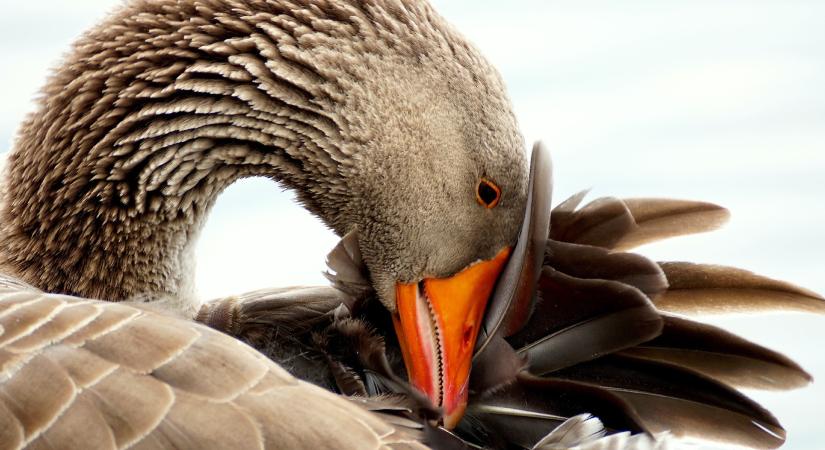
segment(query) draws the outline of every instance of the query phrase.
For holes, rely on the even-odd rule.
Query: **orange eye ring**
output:
[[[501,198],[501,190],[495,183],[488,179],[482,178],[477,185],[476,196],[478,203],[488,209],[494,208],[498,205]]]

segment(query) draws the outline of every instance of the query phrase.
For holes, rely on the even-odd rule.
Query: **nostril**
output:
[[[471,343],[472,335],[472,325],[466,325],[464,328],[462,336],[462,342],[464,347],[468,347]]]

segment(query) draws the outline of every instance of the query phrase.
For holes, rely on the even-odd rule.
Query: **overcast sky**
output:
[[[593,195],[662,196],[713,201],[732,209],[733,219],[723,231],[650,246],[641,250],[650,257],[735,265],[825,292],[825,205],[825,30],[825,1],[660,1],[525,1],[437,0],[435,6],[462,31],[498,66],[507,82],[526,138],[546,140],[554,154],[557,201],[583,188],[594,188]],[[200,239],[197,280],[204,299],[270,286],[322,283],[323,255],[338,239],[294,203],[278,186],[264,180],[249,180],[231,187],[219,201]],[[0,1],[0,152],[10,148],[16,128],[49,70],[80,32],[101,18],[117,0],[43,0],[34,2]],[[790,354],[822,381],[814,386],[788,394],[752,394],[780,417],[789,432],[787,449],[821,450],[822,410],[825,399],[825,319],[788,314],[756,318],[744,317],[713,320],[756,341]]]

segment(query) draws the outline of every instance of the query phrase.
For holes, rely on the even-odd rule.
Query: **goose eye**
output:
[[[500,201],[501,191],[497,185],[488,179],[481,179],[476,190],[477,201],[483,206],[489,209],[496,207]]]

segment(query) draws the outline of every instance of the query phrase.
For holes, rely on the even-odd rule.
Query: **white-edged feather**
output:
[[[569,419],[538,442],[531,450],[666,450],[672,448],[670,435],[666,433],[660,434],[655,437],[645,434],[638,434],[632,435],[628,432],[614,434],[605,436],[606,431],[601,421],[589,414],[582,414]]]

